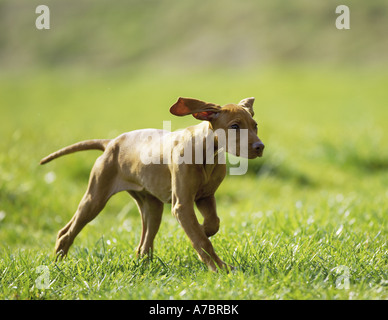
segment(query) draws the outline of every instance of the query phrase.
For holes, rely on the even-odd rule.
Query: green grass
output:
[[[213,72],[148,74],[144,76],[117,74],[103,77],[66,72],[30,74],[0,78],[0,299],[388,299],[388,258],[387,235],[388,191],[388,125],[387,93],[388,75],[385,71],[335,70],[284,67],[275,69]],[[167,112],[178,96],[189,96],[223,104],[254,95],[260,136],[266,145],[264,158],[250,161],[248,174],[241,176],[227,176],[216,194],[221,229],[212,239],[216,251],[223,260],[237,268],[231,273],[211,273],[198,259],[182,229],[170,213],[170,207],[166,205],[162,224],[155,243],[155,258],[152,262],[136,259],[134,250],[140,238],[140,218],[133,200],[124,192],[112,198],[102,213],[80,233],[65,261],[54,262],[53,249],[57,231],[71,218],[85,190],[90,169],[99,153],[93,151],[71,155],[42,167],[38,166],[39,159],[61,147],[87,138],[111,138],[122,132],[149,127],[162,127],[162,120],[172,120],[174,130],[196,122],[192,117],[175,118]],[[36,281],[41,274],[35,271],[40,265],[48,266],[50,287],[46,290],[37,288]],[[348,289],[335,286],[343,275],[349,275]]]

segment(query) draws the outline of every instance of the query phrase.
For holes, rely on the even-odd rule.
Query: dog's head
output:
[[[210,122],[212,131],[217,132],[224,131],[226,139],[226,151],[238,156],[251,159],[263,156],[264,145],[257,135],[257,123],[253,118],[254,113],[253,108],[254,98],[247,98],[242,100],[237,104],[229,104],[222,106],[195,99],[181,97],[170,109],[171,113],[178,116],[192,115],[197,119]],[[247,150],[241,150],[240,146],[247,145]],[[247,144],[242,143],[241,139],[247,139]],[[233,142],[229,141],[232,136]]]

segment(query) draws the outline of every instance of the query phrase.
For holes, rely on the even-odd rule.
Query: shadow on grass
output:
[[[347,168],[361,170],[365,173],[378,173],[382,171],[388,170],[388,155],[380,153],[381,149],[380,151],[378,147],[369,146],[367,145],[361,148],[357,148],[351,145],[345,146],[336,146],[332,144],[326,142],[322,144],[323,156],[331,163],[342,168]]]
[[[294,169],[291,165],[287,165],[283,162],[274,161],[273,159],[269,159],[264,161],[260,160],[251,160],[248,167],[247,175],[266,176],[271,176],[278,179],[290,181],[300,186],[307,187],[316,187],[316,182],[311,179],[308,175],[295,168]]]

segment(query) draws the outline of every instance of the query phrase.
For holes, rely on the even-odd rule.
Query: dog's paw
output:
[[[235,270],[236,269],[235,267],[224,262],[220,262],[222,263],[219,263],[217,267],[212,271],[219,272],[217,271],[229,273]]]

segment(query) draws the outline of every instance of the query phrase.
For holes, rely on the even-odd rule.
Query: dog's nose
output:
[[[260,142],[256,142],[252,144],[253,149],[257,151],[259,153],[263,152],[265,146],[264,145],[261,141]]]

